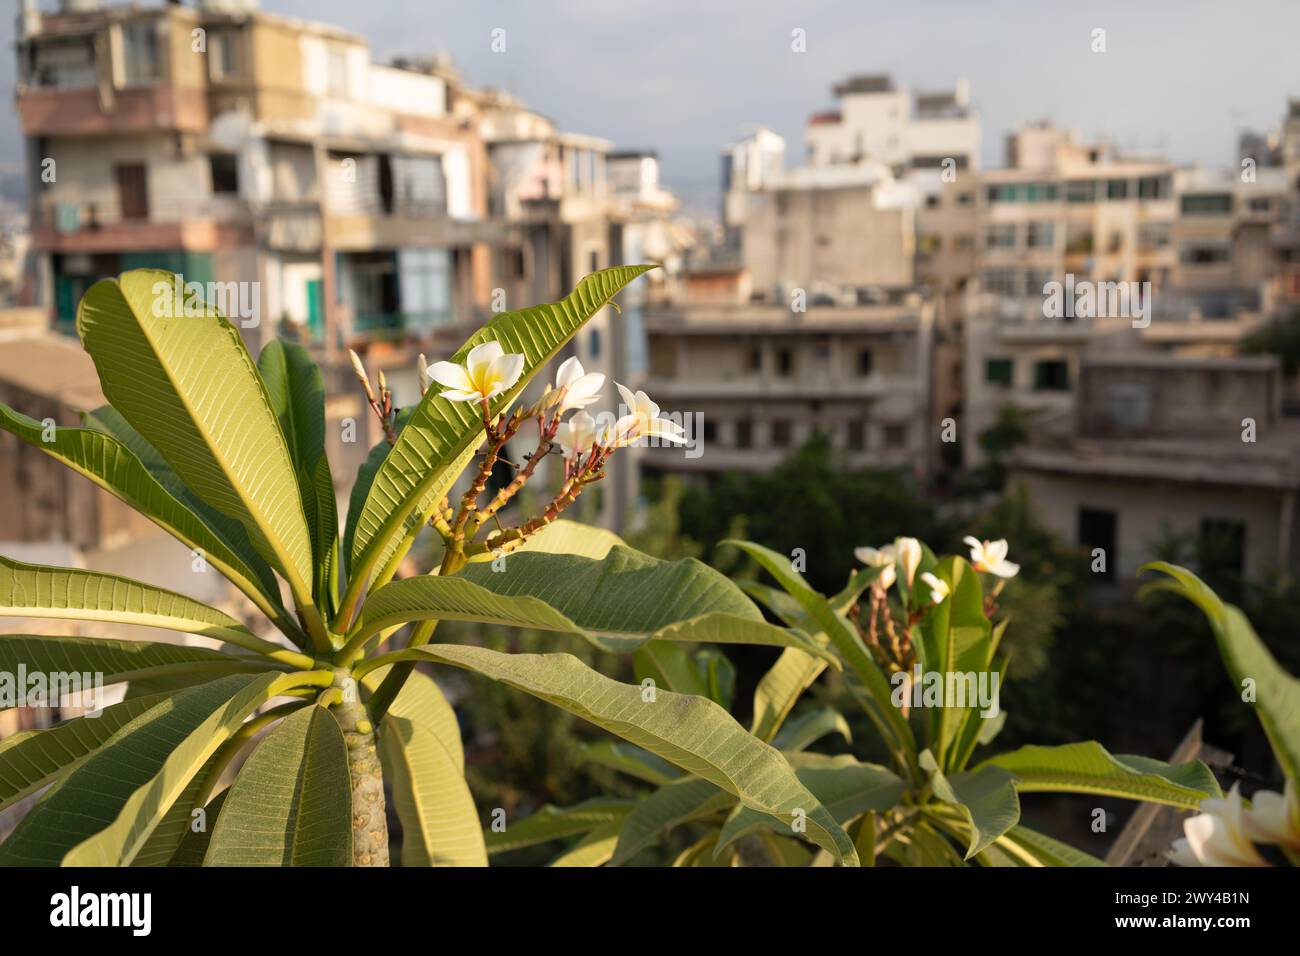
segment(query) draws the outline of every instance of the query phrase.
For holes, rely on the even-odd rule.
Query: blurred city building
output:
[[[248,291],[257,313],[238,322],[253,352],[277,334],[309,345],[325,371],[331,421],[355,420],[358,438],[345,444],[332,427],[330,454],[344,488],[379,432],[355,386],[345,350],[362,353],[372,374],[384,369],[401,405],[416,401],[415,355],[445,356],[493,313],[559,299],[590,271],[651,256],[666,264],[647,284],[665,288],[690,237],[675,222],[675,200],[659,183],[655,156],[615,156],[615,183],[608,175],[611,142],[564,131],[511,95],[467,86],[444,54],[375,62],[366,39],[335,27],[261,12],[253,0],[206,0],[149,7],[63,0],[52,13],[27,0],[19,14],[17,108],[26,142],[31,239],[31,304],[47,310],[53,328],[71,334],[78,301],[95,280],[137,267],[165,268],[210,288]],[[645,366],[642,326],[613,321],[605,309],[569,348],[589,368],[634,385]],[[636,495],[636,468],[622,463],[599,497],[599,520],[617,526]]]

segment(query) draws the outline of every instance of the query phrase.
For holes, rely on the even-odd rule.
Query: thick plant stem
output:
[[[353,866],[389,866],[389,840],[381,763],[378,754],[374,727],[360,698],[358,684],[345,669],[335,673],[335,686],[343,690],[343,700],[334,710],[345,738],[352,797]]]

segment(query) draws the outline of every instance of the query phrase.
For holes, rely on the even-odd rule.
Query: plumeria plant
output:
[[[707,696],[677,693],[665,683],[623,684],[563,653],[513,654],[431,640],[439,620],[548,631],[622,654],[699,642],[771,644],[838,668],[840,660],[805,632],[773,625],[734,583],[695,560],[662,562],[625,546],[614,535],[557,517],[603,472],[615,450],[649,437],[680,443],[682,434],[643,393],[621,389],[627,412],[601,429],[588,413],[605,381],[570,358],[538,400],[524,404],[523,389],[621,289],[650,267],[634,265],[591,274],[563,301],[494,316],[451,359],[418,369],[424,391],[416,405],[399,409],[383,375],[373,384],[359,358],[354,366],[384,433],[352,483],[342,536],[326,439],[323,377],[304,348],[276,341],[254,361],[237,330],[211,307],[172,309],[172,274],[142,269],[94,284],[79,305],[77,329],[110,404],[87,414],[82,424],[51,427],[0,405],[0,427],[124,501],[184,544],[194,574],[220,573],[249,600],[242,619],[173,591],[114,574],[32,565],[0,556],[0,615],[149,627],[207,639],[215,648],[119,639],[23,634],[0,635],[0,674],[80,671],[126,688],[124,700],[93,714],[0,741],[0,810],[26,797],[35,803],[0,847],[0,865],[385,865],[391,857],[385,805],[390,794],[404,833],[398,851],[402,865],[484,865],[488,859],[479,812],[465,782],[462,743],[454,712],[420,663],[450,665],[496,680],[566,709],[726,792],[757,813],[800,825],[812,840],[846,865],[858,863],[853,842],[776,748],[748,732]],[[505,528],[502,512],[554,451],[562,464],[549,505]],[[490,474],[530,419],[538,428],[536,447],[502,490],[486,498]],[[432,573],[397,579],[405,558],[426,526],[442,541],[442,559]],[[492,811],[489,833],[510,833],[521,824]]]
[[[1184,838],[1176,841],[1169,856],[1180,866],[1300,866],[1300,799],[1296,793],[1300,774],[1300,680],[1283,670],[1237,607],[1225,603],[1191,571],[1165,562],[1155,562],[1142,569],[1162,572],[1167,578],[1150,584],[1150,589],[1174,592],[1197,605],[1208,619],[1229,676],[1244,704],[1254,710],[1270,743],[1284,779],[1282,791],[1257,790],[1247,802],[1235,783],[1226,799],[1216,795],[1200,803],[1198,813],[1184,820]]]
[[[755,690],[750,734],[782,752],[800,780],[851,836],[862,864],[959,865],[970,862],[988,866],[1101,865],[1101,860],[1020,823],[1019,793],[1048,791],[1113,796],[1189,809],[1223,794],[1210,770],[1198,760],[1177,766],[1142,757],[1111,754],[1096,742],[1023,748],[975,760],[978,748],[993,742],[1006,717],[997,698],[1007,661],[998,649],[1009,620],[998,612],[997,597],[1020,569],[1008,559],[1008,542],[967,539],[970,556],[937,557],[915,537],[855,551],[863,566],[839,593],[827,598],[810,588],[789,558],[750,542],[730,542],[751,556],[780,586],[750,583],[745,590],[788,626],[831,653],[832,662],[799,648],[786,648]],[[686,823],[703,833],[675,858],[676,865],[816,865],[832,859],[799,826],[753,809],[703,776],[680,772],[651,753],[632,747],[599,745],[590,756],[654,788],[639,800],[595,800],[566,809],[548,807],[509,833],[487,836],[490,853],[582,834],[556,862],[568,865],[623,864]],[[890,754],[890,766],[861,762],[849,753],[830,755],[806,749],[829,734],[849,739],[849,722],[834,708],[798,703],[827,667],[836,665]],[[714,679],[712,664],[675,645],[637,653],[639,670],[674,688],[726,699],[728,684]]]

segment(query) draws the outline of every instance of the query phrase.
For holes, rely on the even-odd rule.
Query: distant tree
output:
[[[1250,334],[1243,339],[1240,345],[1241,353],[1249,355],[1275,355],[1281,359],[1285,375],[1289,378],[1295,375],[1300,368],[1300,307],[1289,316],[1276,320]]]
[[[739,533],[786,555],[802,554],[806,562],[804,573],[814,587],[828,594],[841,588],[854,567],[854,547],[883,544],[902,534],[930,539],[944,538],[945,526],[938,518],[934,507],[921,496],[909,476],[897,469],[852,470],[823,433],[817,433],[776,468],[766,472],[725,474],[709,482],[690,486],[683,494],[679,510],[681,525],[703,546],[702,559],[729,573],[743,564],[738,554],[730,549],[715,552],[717,542]]]

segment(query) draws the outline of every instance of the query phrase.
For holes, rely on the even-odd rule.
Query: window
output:
[[[863,451],[866,447],[866,431],[865,422],[860,420],[852,421],[847,424],[846,443],[847,449],[851,451]]]
[[[159,45],[157,27],[153,20],[124,23],[122,27],[123,61],[123,80],[126,86],[156,81],[160,75]]]
[[[1230,258],[1230,245],[1226,242],[1205,242],[1203,243],[1185,243],[1180,250],[1180,261],[1185,264],[1194,265],[1200,265],[1226,263]]]
[[[777,353],[777,370],[779,375],[783,377],[790,377],[793,372],[793,354],[790,348],[780,348]]]
[[[907,426],[899,424],[893,424],[884,426],[883,432],[884,444],[887,449],[900,449],[906,447],[907,431]]]
[[[857,374],[864,377],[872,375],[874,361],[872,349],[859,349],[857,356]]]
[[[1024,186],[1025,199],[1029,202],[1057,201],[1058,193],[1056,184],[1048,183],[1031,183]]]
[[[1141,430],[1150,423],[1151,397],[1149,385],[1142,383],[1115,383],[1109,387],[1108,400],[1110,420],[1117,428],[1127,430]]]
[[[1151,176],[1138,179],[1138,198],[1143,200],[1160,199],[1166,199],[1170,197],[1172,189],[1171,177],[1167,176]]]
[[[589,273],[594,273],[600,270],[601,266],[601,256],[599,250],[593,250],[589,252],[588,269]]]
[[[786,448],[790,446],[792,438],[792,430],[791,423],[787,420],[779,419],[770,422],[771,436],[771,442],[774,447],[781,448]]]
[[[238,164],[236,154],[216,153],[209,156],[211,172],[212,194],[238,194]]]
[[[1241,578],[1245,567],[1246,525],[1238,521],[1206,517],[1201,520],[1198,542],[1198,563],[1201,574],[1212,582],[1223,582],[1225,578],[1231,581]]]
[[[120,218],[124,220],[145,220],[149,218],[149,210],[146,166],[142,163],[119,164],[114,167],[119,203]]]
[[[1113,581],[1116,571],[1115,566],[1118,558],[1117,549],[1117,514],[1112,511],[1081,507],[1078,513],[1078,544],[1090,552],[1094,552],[1099,548],[1102,552],[1103,561],[1100,565],[1095,561],[1090,562],[1092,567],[1098,569],[1096,573],[1105,581]]]
[[[984,269],[981,275],[981,286],[983,290],[996,295],[1015,295],[1020,294],[1020,288],[1018,282],[1019,273],[1015,269],[1001,268],[995,269]]]
[[[735,426],[735,447],[742,449],[748,449],[752,447],[753,441],[753,427],[752,422],[748,419],[741,419],[736,421]]]
[[[755,346],[750,348],[747,352],[746,371],[750,373],[761,373],[763,362],[762,348]]]
[[[601,338],[599,329],[593,329],[589,332],[588,339],[588,353],[593,360],[601,358]]]
[[[1253,213],[1269,213],[1272,209],[1273,204],[1271,199],[1267,197],[1256,197],[1250,199],[1248,203],[1249,211]]]
[[[1075,223],[1068,223],[1066,231],[1066,254],[1088,254],[1093,251],[1094,239],[1092,230],[1086,225]]]
[[[1106,187],[1106,198],[1111,201],[1120,200],[1124,200],[1128,198],[1128,184],[1127,180],[1119,179],[1107,180]]]
[[[1070,387],[1068,363],[1064,360],[1055,359],[1051,360],[1041,360],[1035,363],[1034,386],[1036,390],[1053,391],[1067,391]]]
[[[242,74],[241,61],[241,34],[236,30],[209,30],[208,49],[209,73],[212,78],[218,80],[237,77]]]
[[[1095,201],[1096,182],[1089,180],[1084,181],[1071,181],[1066,184],[1066,202],[1071,203],[1090,203]]]
[[[711,419],[707,419],[703,422],[702,435],[704,442],[709,443],[716,441],[717,433],[717,426],[715,421]]]
[[[526,263],[524,250],[520,248],[505,250],[504,255],[504,269],[507,276],[518,279],[526,277]]]
[[[348,97],[348,76],[346,52],[341,48],[332,46],[327,53],[327,86],[328,94],[333,97],[344,98]]]
[[[1139,224],[1137,238],[1139,249],[1146,250],[1161,249],[1167,247],[1171,240],[1171,227],[1169,223],[1152,222]]]
[[[1027,229],[1026,243],[1029,248],[1036,249],[1051,249],[1054,245],[1054,223],[1050,221],[1029,222]]]
[[[988,358],[985,363],[985,380],[987,384],[1008,388],[1013,385],[1014,375],[1014,360],[1007,358]]]
[[[1015,224],[1007,223],[991,224],[986,228],[986,244],[989,249],[1015,249],[1017,241],[1017,232]]]
[[[1179,206],[1183,216],[1211,216],[1230,215],[1233,210],[1233,198],[1231,194],[1196,194],[1184,195]]]
[[[961,206],[969,206],[973,204],[975,200],[975,194],[968,192],[958,193],[956,200],[957,204]]]

